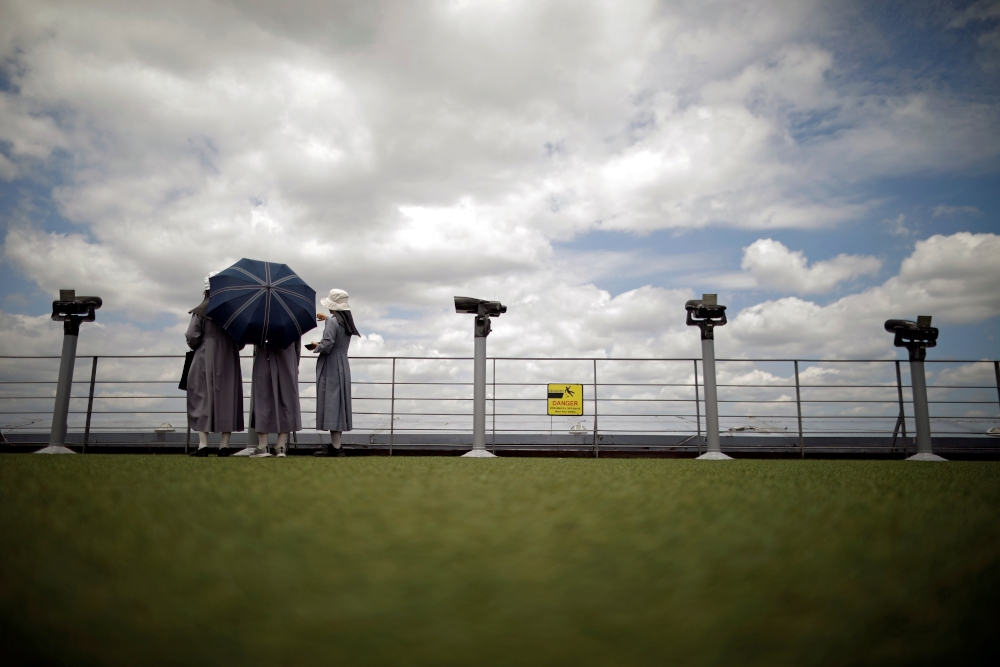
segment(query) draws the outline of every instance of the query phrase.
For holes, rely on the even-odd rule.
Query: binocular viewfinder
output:
[[[935,347],[939,332],[937,328],[931,326],[931,316],[919,316],[917,322],[907,320],[891,319],[885,322],[884,327],[887,332],[894,334],[894,346],[909,348],[911,360],[922,360],[925,356],[925,350],[929,347]]]
[[[491,330],[490,318],[499,316],[507,311],[507,307],[497,301],[490,301],[467,297],[454,296],[456,312],[459,313],[476,315],[475,326],[475,337],[479,338],[488,336]]]
[[[725,313],[726,306],[715,304],[707,304],[700,300],[688,300],[685,305],[688,312],[688,316],[703,319],[726,319]]]
[[[506,313],[507,307],[503,305],[498,301],[488,301],[474,298],[454,296],[456,311],[457,313],[472,314],[480,314],[487,315],[491,317],[497,317],[501,314]],[[480,308],[483,309],[481,313]]]
[[[714,327],[727,324],[726,306],[717,304],[717,294],[703,294],[703,299],[688,300],[685,305],[687,312],[686,325],[691,326],[699,326],[702,333],[702,340],[714,340]]]
[[[102,307],[102,298],[95,296],[75,296],[75,290],[60,290],[60,298],[52,303],[52,320],[65,322],[71,320],[90,322],[95,321],[96,317],[95,311]]]

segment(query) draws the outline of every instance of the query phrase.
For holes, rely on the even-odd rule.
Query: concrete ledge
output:
[[[704,445],[699,449],[696,439],[683,436],[608,434],[599,436],[597,456],[604,458],[640,457],[661,458],[693,458],[704,451]],[[547,434],[496,434],[495,445],[488,434],[487,449],[501,456],[595,457],[592,433],[584,437]],[[905,450],[900,439],[893,446],[891,437],[805,437],[804,455],[811,458],[862,458],[903,459],[917,452],[912,441]],[[197,447],[197,438],[186,445],[187,435],[184,431],[171,433],[130,432],[90,433],[85,453],[138,453],[183,454],[187,447]],[[722,451],[737,458],[800,458],[802,454],[797,437],[762,435],[728,435],[721,438]],[[395,434],[391,455],[414,456],[460,456],[472,448],[472,434]],[[958,437],[946,436],[933,439],[934,451],[953,460],[1000,460],[1000,438],[985,436]],[[345,433],[343,441],[349,455],[390,455],[389,434]],[[48,445],[48,434],[7,434],[0,443],[0,452],[32,452]],[[296,434],[296,442],[290,443],[290,455],[311,454],[323,441],[323,433],[304,431]],[[84,452],[82,433],[68,435],[66,445],[77,452]],[[241,448],[246,444],[246,432],[233,434],[230,445]],[[219,437],[216,433],[210,439],[210,447],[218,447]]]

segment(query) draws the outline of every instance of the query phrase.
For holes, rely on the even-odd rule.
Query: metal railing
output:
[[[702,360],[689,358],[555,358],[491,357],[487,422],[495,446],[498,436],[561,435],[570,442],[591,442],[597,449],[600,437],[613,435],[623,443],[633,436],[682,436],[684,443],[695,437],[700,452],[703,429]],[[721,433],[726,434],[781,435],[796,438],[802,452],[806,436],[891,436],[893,445],[914,432],[907,364],[894,360],[717,359]],[[472,359],[464,357],[398,357],[351,357],[355,432],[388,435],[390,449],[402,434],[470,433],[472,425]],[[79,356],[70,409],[70,432],[82,433],[85,447],[93,431],[152,431],[160,420],[186,423],[185,393],[175,388],[183,355],[102,355]],[[1000,419],[1000,363],[996,360],[928,360],[934,437],[982,435]],[[0,430],[7,433],[44,432],[49,428],[59,357],[0,356]],[[549,417],[546,413],[546,385],[557,381],[585,385],[583,417]],[[308,428],[316,405],[307,363],[300,384],[303,425]],[[249,357],[243,357],[245,379],[250,377]]]

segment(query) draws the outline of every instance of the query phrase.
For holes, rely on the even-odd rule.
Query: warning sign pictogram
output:
[[[548,415],[554,416],[558,415],[575,416],[583,415],[583,384],[548,384]]]

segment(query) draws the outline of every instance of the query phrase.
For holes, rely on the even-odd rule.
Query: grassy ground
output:
[[[0,455],[0,620],[8,664],[137,665],[718,665],[977,664],[997,655],[995,638],[1000,626],[1000,463],[921,464],[885,461],[754,461],[383,458],[248,460],[154,456],[60,456]]]

